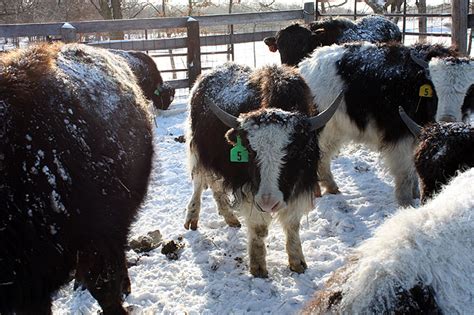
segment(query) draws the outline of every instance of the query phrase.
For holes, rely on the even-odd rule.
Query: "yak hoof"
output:
[[[260,278],[268,278],[268,272],[266,268],[264,267],[258,266],[254,266],[256,267],[251,267],[250,270],[251,274],[255,277]]]
[[[227,218],[226,216],[225,220],[228,225],[228,226],[236,228],[240,228],[241,226],[241,224],[239,220],[234,216]]]
[[[291,270],[300,274],[305,272],[306,268],[307,270],[307,265],[305,261],[303,260],[302,259],[299,263],[295,264],[290,264],[290,270]]]
[[[197,230],[198,224],[198,219],[189,219],[191,220],[187,220],[184,225],[185,229],[189,230],[190,227],[191,229],[192,230]]]

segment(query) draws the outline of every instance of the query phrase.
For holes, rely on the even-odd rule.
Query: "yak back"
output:
[[[117,253],[117,258],[123,255],[128,229],[146,192],[151,165],[152,150],[150,115],[145,101],[127,64],[104,50],[80,45],[57,45],[38,46],[9,53],[0,58],[0,186],[2,190],[0,197],[0,271],[0,312],[9,311],[25,304],[33,305],[50,294],[69,279],[69,272],[74,266],[78,249],[92,247]]]
[[[420,143],[415,152],[415,165],[421,181],[423,202],[428,198],[439,192],[444,185],[460,171],[474,167],[474,128],[468,124],[460,123],[437,123],[429,125],[422,129],[419,139]]]
[[[453,51],[440,45],[417,45],[409,47],[393,43],[371,44],[360,43],[344,44],[346,50],[337,65],[338,71],[346,86],[345,99],[347,111],[352,121],[362,130],[366,129],[369,121],[375,121],[376,126],[383,134],[383,142],[392,143],[410,133],[398,116],[398,107],[402,106],[405,110],[418,124],[423,125],[434,121],[437,107],[437,99],[436,92],[433,88],[433,97],[419,97],[420,87],[425,84],[433,85],[427,78],[423,69],[411,59],[410,52],[415,52],[419,57],[428,61],[434,57],[444,57],[454,55]]]
[[[309,87],[293,68],[286,66],[268,66],[252,71],[249,67],[228,63],[202,76],[193,89],[190,104],[191,131],[192,131],[191,147],[197,151],[199,162],[202,166],[216,175],[223,178],[225,186],[230,189],[240,189],[245,184],[251,184],[254,189],[259,182],[255,161],[255,153],[249,147],[245,135],[242,137],[250,155],[249,163],[236,163],[230,162],[229,153],[233,145],[226,137],[226,133],[230,134],[229,127],[225,126],[209,109],[206,103],[206,98],[210,98],[220,107],[235,116],[257,110],[261,108],[278,108],[286,111],[297,112],[304,116],[310,116],[315,114],[315,109],[312,105]],[[315,132],[313,141],[317,141]],[[318,150],[315,148],[308,148],[308,150]],[[318,157],[319,151],[313,156]],[[241,134],[246,132],[240,129]]]

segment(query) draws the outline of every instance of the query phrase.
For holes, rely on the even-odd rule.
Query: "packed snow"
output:
[[[184,230],[185,207],[193,191],[185,157],[185,144],[174,140],[183,134],[187,116],[186,103],[172,105],[171,110],[158,113],[155,135],[155,159],[147,198],[131,233],[131,239],[151,231],[160,230],[164,240],[181,240],[185,246],[178,254],[178,260],[171,260],[161,253],[161,247],[144,254],[128,253],[130,260],[139,261],[129,269],[133,292],[125,299],[125,305],[131,306],[132,314],[168,314],[173,313],[206,314],[247,313],[251,314],[272,313],[292,313],[298,311],[324,283],[331,273],[343,264],[351,249],[372,235],[374,229],[395,212],[397,206],[393,194],[393,181],[383,166],[379,155],[355,144],[346,146],[332,163],[335,176],[341,190],[340,195],[326,195],[315,199],[315,207],[302,222],[301,237],[308,268],[304,274],[298,274],[288,270],[283,231],[279,226],[270,230],[267,241],[268,247],[267,260],[269,279],[252,278],[248,270],[248,256],[246,250],[246,228],[229,228],[218,214],[210,191],[204,192],[200,224],[197,231]],[[100,307],[87,291],[73,291],[72,282],[60,290],[56,296],[53,307],[53,314],[96,314]]]

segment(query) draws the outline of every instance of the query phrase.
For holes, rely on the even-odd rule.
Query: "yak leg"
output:
[[[263,278],[269,277],[266,265],[266,252],[265,239],[268,234],[268,226],[272,220],[270,214],[262,212],[254,208],[243,212],[248,228],[247,234],[248,240],[248,251],[250,263],[250,272],[253,276]]]
[[[186,220],[184,226],[187,229],[191,228],[192,230],[196,230],[198,225],[199,215],[201,208],[201,198],[202,192],[206,187],[204,176],[199,173],[195,173],[193,177],[193,193],[191,198],[187,206],[187,213]]]
[[[414,165],[413,156],[414,142],[412,138],[407,137],[397,143],[393,146],[390,146],[382,151],[389,169],[395,180],[395,195],[399,205],[403,207],[414,205],[414,198],[418,194],[413,194],[417,189],[418,185],[416,173]]]
[[[334,179],[330,166],[332,157],[339,150],[342,141],[332,136],[331,132],[335,135],[333,128],[328,128],[329,125],[321,132],[319,140],[319,144],[321,152],[321,159],[319,163],[318,173],[321,186],[326,189],[326,193],[335,194],[340,193],[339,189]]]
[[[242,227],[239,221],[231,209],[229,200],[228,196],[223,189],[222,184],[222,180],[217,180],[210,184],[214,199],[217,205],[218,213],[223,216],[227,224],[231,227]]]
[[[301,195],[297,200],[290,202],[287,209],[279,214],[279,220],[281,223],[286,236],[286,249],[288,256],[290,269],[298,273],[303,273],[307,268],[307,266],[302,249],[299,230],[300,230],[300,222],[302,217],[305,212],[311,210],[312,206],[312,193],[308,193],[307,195]]]
[[[91,294],[98,302],[102,309],[104,315],[121,314],[127,314],[122,305],[123,293],[130,293],[130,283],[126,266],[125,254],[121,249],[114,251],[107,247],[101,247],[100,251],[93,248],[88,249],[85,251],[80,251],[78,255],[78,267],[87,271],[82,274],[84,284]]]

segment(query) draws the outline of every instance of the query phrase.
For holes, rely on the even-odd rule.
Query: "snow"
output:
[[[179,260],[169,260],[161,252],[161,247],[141,256],[136,266],[129,268],[133,292],[126,298],[126,305],[133,305],[133,314],[169,313],[210,314],[223,314],[232,312],[237,314],[292,313],[299,310],[323,284],[332,272],[344,263],[347,255],[352,248],[371,236],[374,229],[397,210],[393,194],[393,181],[381,164],[380,155],[357,145],[347,145],[333,163],[333,171],[342,193],[338,195],[326,195],[315,200],[315,207],[302,221],[301,235],[303,251],[308,265],[307,271],[300,275],[288,269],[284,235],[280,226],[271,227],[267,242],[267,262],[269,273],[269,279],[258,279],[251,276],[248,270],[246,231],[245,225],[239,229],[228,227],[217,213],[210,191],[204,192],[199,230],[195,231],[184,230],[185,208],[193,189],[187,170],[185,156],[185,144],[174,141],[177,136],[183,135],[187,115],[185,103],[172,105],[172,112],[165,111],[156,118],[158,126],[155,130],[155,141],[156,153],[147,199],[131,232],[133,238],[154,230],[159,229],[165,240],[182,238],[185,246],[179,254]],[[58,292],[53,305],[53,314],[95,314],[100,307],[87,291],[73,291],[70,283]],[[128,256],[138,256],[131,251]]]

